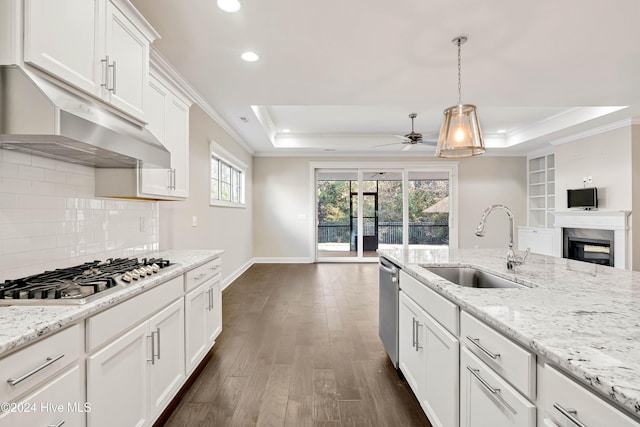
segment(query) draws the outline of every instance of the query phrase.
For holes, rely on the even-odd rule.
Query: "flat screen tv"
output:
[[[568,208],[591,209],[596,209],[598,205],[597,200],[597,188],[593,187],[594,188],[568,189],[567,194]]]

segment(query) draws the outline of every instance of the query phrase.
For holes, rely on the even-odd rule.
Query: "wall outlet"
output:
[[[593,180],[592,181],[592,176],[588,176],[587,179],[587,183],[591,184]]]
[[[144,217],[140,217],[139,226],[139,231],[142,233],[146,232],[146,218]]]
[[[192,227],[197,227],[197,216],[193,216],[192,219]]]
[[[587,177],[583,177],[583,183],[587,183]]]

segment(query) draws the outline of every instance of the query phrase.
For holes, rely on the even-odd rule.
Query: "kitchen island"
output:
[[[611,401],[636,419],[640,419],[640,273],[559,258],[531,254],[523,265],[516,266],[514,271],[507,271],[506,249],[444,249],[412,249],[406,252],[401,249],[379,250],[380,255],[397,264],[404,272],[474,316],[537,355],[538,359],[557,367],[590,390]],[[453,265],[474,267],[521,284],[524,288],[490,289],[471,288],[456,285],[427,270],[424,266],[440,266]]]

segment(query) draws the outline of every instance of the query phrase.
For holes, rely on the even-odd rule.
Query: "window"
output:
[[[210,205],[236,207],[245,207],[245,182],[246,166],[227,151],[213,141],[210,146]]]

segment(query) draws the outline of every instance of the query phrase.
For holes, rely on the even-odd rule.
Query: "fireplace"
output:
[[[630,268],[631,239],[630,232],[630,211],[607,211],[599,210],[591,211],[569,210],[567,211],[556,211],[554,215],[555,219],[554,252],[555,256],[581,260],[605,265],[609,265],[623,269]]]
[[[574,228],[563,228],[563,257],[566,258],[603,265],[614,266],[614,234],[613,230],[605,230]]]

